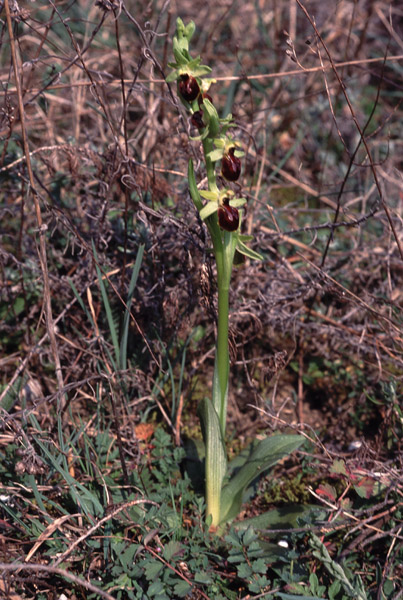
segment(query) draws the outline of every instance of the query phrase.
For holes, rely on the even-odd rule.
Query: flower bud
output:
[[[204,99],[208,99],[212,104],[213,102],[212,97],[208,94],[206,93],[204,93],[199,96],[198,101],[199,106],[201,107],[202,104]]]
[[[202,116],[202,112],[200,111],[195,111],[192,115],[190,119],[191,124],[195,127],[199,129],[199,130],[205,127]]]
[[[224,178],[230,181],[235,181],[239,178],[241,171],[241,162],[239,158],[234,155],[235,149],[236,148],[232,147],[223,155],[221,167],[221,172]]]
[[[230,232],[236,231],[239,226],[239,212],[237,208],[231,206],[227,203],[223,203],[225,204],[218,208],[218,222],[220,227],[224,230]]]
[[[178,86],[179,92],[183,99],[188,102],[191,102],[197,98],[200,92],[200,88],[199,85],[194,77],[187,74],[180,75]]]

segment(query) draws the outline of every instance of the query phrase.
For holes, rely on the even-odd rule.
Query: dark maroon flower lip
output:
[[[192,102],[194,100],[199,96],[200,92],[200,88],[198,83],[196,79],[192,76],[188,74],[182,74],[179,79],[178,86],[179,92],[183,99],[188,102]]]
[[[224,230],[229,232],[233,232],[237,230],[239,226],[239,212],[237,208],[230,206],[227,199],[227,201],[224,201],[224,204],[218,208],[218,222],[220,227]]]
[[[230,181],[236,181],[239,179],[241,171],[241,162],[239,158],[234,155],[235,149],[236,148],[232,147],[223,156],[221,166],[221,172],[224,178]]]

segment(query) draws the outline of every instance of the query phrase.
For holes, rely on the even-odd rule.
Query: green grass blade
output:
[[[65,455],[61,453],[56,457],[51,453],[46,444],[38,436],[34,436],[35,441],[41,449],[44,456],[46,456],[47,460],[66,482],[69,487],[69,491],[75,503],[81,508],[88,518],[92,521],[93,516],[102,516],[104,512],[103,508],[98,499],[91,491],[81,484],[73,477],[69,473]],[[29,415],[34,427],[37,422],[33,415]],[[63,460],[64,466],[60,465],[60,456],[63,456]]]
[[[127,367],[127,345],[130,317],[130,311],[133,297],[144,253],[144,244],[139,246],[129,286],[128,294],[123,322],[122,333],[120,345],[120,368],[125,371]]]
[[[72,280],[68,278],[68,282],[76,298],[82,309],[85,313],[95,332],[95,325],[91,314],[81,297]]]
[[[52,523],[54,519],[49,515],[45,505],[47,501],[46,497],[42,496],[37,486],[35,478],[32,474],[28,474],[28,481],[38,505],[42,512],[44,517],[48,522],[48,523]]]
[[[98,259],[94,243],[92,244],[95,260],[95,266],[98,278],[100,288],[105,311],[106,313],[108,324],[113,345],[115,353],[115,363],[114,368],[120,364],[120,348],[118,336],[118,333],[113,316],[107,292],[107,287],[102,277],[101,271],[98,265]]]

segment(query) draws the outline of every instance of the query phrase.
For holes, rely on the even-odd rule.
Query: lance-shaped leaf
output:
[[[309,519],[314,523],[325,520],[328,515],[328,511],[317,505],[311,505],[292,504],[273,509],[251,518],[244,519],[233,524],[237,529],[245,529],[252,526],[255,530],[295,528],[301,525],[301,520]]]
[[[226,522],[235,518],[240,512],[244,492],[254,479],[278,462],[281,458],[297,449],[303,443],[304,437],[297,435],[273,435],[262,440],[256,445],[244,463],[223,488],[221,498],[221,504],[220,523]]]
[[[188,165],[188,176],[189,190],[193,201],[196,207],[199,212],[202,210],[203,206],[197,186],[194,170],[193,162],[190,158]]]

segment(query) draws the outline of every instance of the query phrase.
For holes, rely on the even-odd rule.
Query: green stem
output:
[[[212,162],[208,155],[209,152],[214,148],[212,139],[208,137],[203,140],[203,148],[206,167],[206,171],[208,180],[208,187],[210,191],[218,191],[216,180],[215,170],[214,167],[215,163]]]
[[[203,418],[205,430],[204,438],[206,445],[206,487],[207,515],[211,515],[213,527],[217,527],[220,519],[221,489],[226,470],[226,454],[224,444],[226,425],[229,370],[229,291],[235,248],[233,234],[220,230],[216,213],[210,216],[206,221],[211,237],[217,268],[218,304],[218,315],[216,349],[212,397],[212,411],[210,411],[208,402],[204,403]],[[214,147],[212,138],[208,137],[203,140],[203,147],[209,191],[218,192],[215,170],[215,164],[208,156]],[[201,200],[197,187],[192,164],[190,160],[189,167],[189,187],[195,204],[200,212]]]
[[[222,435],[224,440],[226,425],[227,401],[228,391],[229,367],[229,343],[228,339],[229,329],[229,284],[225,281],[220,281],[228,279],[225,277],[218,277],[218,313],[217,336],[213,393],[213,404],[216,410],[219,419]]]
[[[228,255],[227,246],[231,239],[226,232],[222,233],[216,222],[216,214],[210,221],[210,227],[217,267],[218,299],[218,314],[217,337],[213,389],[213,405],[218,415],[223,439],[225,435],[226,425],[229,366],[228,333],[229,329],[228,321],[229,317],[229,287],[232,268],[232,259]],[[209,137],[203,140],[203,146],[209,190],[216,191],[217,185],[214,164],[208,155],[213,148],[213,142]]]

